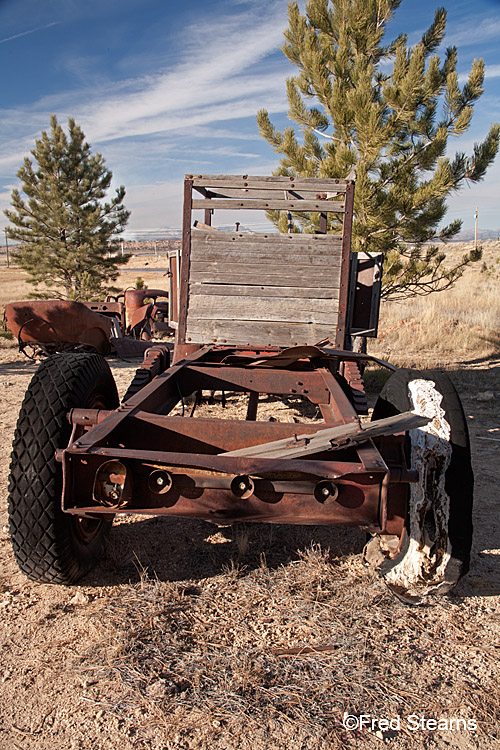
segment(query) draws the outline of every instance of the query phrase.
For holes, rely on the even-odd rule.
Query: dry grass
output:
[[[168,279],[165,275],[167,268],[165,257],[160,255],[158,257],[141,255],[131,258],[113,286],[120,290],[131,287],[135,287],[136,279],[141,275],[149,288],[166,288]],[[36,288],[27,282],[27,273],[13,264],[8,269],[4,264],[0,269],[0,304],[3,308],[7,303],[26,299],[31,295],[36,294]],[[44,287],[40,285],[39,290],[43,291]]]
[[[15,266],[8,267],[0,267],[0,304],[3,308],[8,303],[13,301],[26,299],[31,292],[33,292],[33,288],[26,280],[27,276],[25,272]]]
[[[393,733],[394,748],[413,748],[423,735],[408,730],[405,718],[414,713],[435,717],[474,719],[479,728],[467,738],[467,747],[489,747],[500,734],[490,733],[500,717],[497,674],[477,670],[486,656],[494,660],[491,640],[470,623],[459,598],[435,601],[423,609],[409,609],[396,600],[373,575],[362,567],[358,556],[336,557],[317,544],[298,550],[295,559],[272,569],[263,557],[258,565],[245,568],[245,555],[236,554],[224,573],[207,579],[167,583],[149,578],[144,570],[139,583],[117,587],[100,614],[101,641],[84,657],[92,675],[119,701],[109,700],[102,710],[121,717],[136,734],[139,746],[156,748],[155,735],[175,737],[174,747],[261,748],[335,748],[379,745],[383,733],[346,731],[342,725],[343,713],[402,719],[400,731]],[[259,545],[259,527],[247,530],[246,551],[252,557]],[[446,638],[436,639],[436,632],[446,631]],[[452,747],[454,734],[446,732]]]
[[[396,364],[414,366],[434,364],[439,367],[452,360],[492,355],[500,351],[500,307],[498,303],[500,292],[500,243],[489,241],[483,246],[483,260],[473,268],[467,269],[463,276],[451,289],[425,297],[414,298],[401,303],[384,301],[381,310],[379,336],[370,348]],[[459,256],[471,248],[467,243],[457,243],[458,247],[453,249],[452,256]]]

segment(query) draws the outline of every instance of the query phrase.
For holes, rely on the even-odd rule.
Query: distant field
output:
[[[369,344],[369,349],[402,366],[442,366],[448,361],[489,355],[500,351],[500,242],[487,239],[483,244],[483,259],[466,270],[462,278],[450,289],[443,292],[400,302],[386,302],[382,304],[378,339]],[[453,243],[448,251],[451,259],[458,261],[462,255],[472,249],[473,243]]]

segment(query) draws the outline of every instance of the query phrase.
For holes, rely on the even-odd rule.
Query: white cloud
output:
[[[482,19],[474,18],[472,5],[469,9],[469,14],[463,22],[453,23],[449,23],[446,38],[446,44],[459,46],[468,46],[479,43],[484,44],[487,40],[496,39],[500,36],[500,18],[498,14],[490,17],[483,17]]]
[[[126,78],[116,82],[90,79],[90,83],[78,90],[69,90],[43,97],[27,108],[0,110],[0,172],[10,181],[42,130],[49,128],[50,112],[56,112],[61,125],[70,115],[81,125],[93,148],[102,151],[118,182],[127,184],[127,206],[133,210],[133,221],[154,225],[175,197],[165,192],[170,182],[146,183],[149,169],[159,175],[161,169],[173,164],[177,173],[198,168],[208,172],[215,171],[214,162],[218,162],[217,171],[224,171],[223,163],[242,164],[242,173],[249,171],[247,161],[255,162],[259,154],[252,147],[240,148],[234,142],[243,140],[264,143],[258,135],[255,120],[256,111],[262,106],[273,112],[286,112],[285,78],[290,72],[286,59],[279,54],[273,57],[282,40],[282,30],[286,24],[286,0],[276,0],[272,3],[241,4],[237,14],[214,18],[208,24],[205,19],[184,30],[183,38],[176,40],[180,49],[172,66],[148,75]],[[237,119],[242,125],[233,127],[229,123]],[[86,61],[72,61],[74,67]],[[181,192],[177,181],[176,191]]]
[[[284,20],[280,2],[280,11],[259,20],[254,13],[243,14],[237,18],[219,19],[213,26],[204,24],[202,29],[197,26],[186,31],[186,42],[183,46],[183,57],[175,67],[150,77],[126,82],[119,93],[112,95],[106,89],[80,111],[78,119],[92,140],[101,142],[132,135],[141,135],[224,120],[255,115],[255,100],[279,97],[285,107],[284,87],[285,65],[280,62],[271,73],[260,63],[280,46]]]
[[[485,67],[485,78],[495,78],[500,77],[500,66],[499,64],[495,65],[488,65],[488,63]]]
[[[263,105],[274,111],[286,108],[284,89],[285,67],[282,60],[263,65],[264,59],[279,48],[284,24],[283,2],[279,0],[263,18],[253,10],[236,17],[220,18],[212,25],[202,24],[186,29],[182,55],[174,67],[149,76],[106,83],[86,90],[68,91],[42,98],[27,110],[0,110],[4,145],[10,144],[10,152],[17,154],[24,148],[27,141],[33,146],[33,134],[48,126],[49,112],[57,112],[61,123],[67,115],[73,115],[93,144],[120,139],[205,126],[213,122],[255,116],[256,108]]]

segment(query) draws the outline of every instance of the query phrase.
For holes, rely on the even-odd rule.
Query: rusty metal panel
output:
[[[378,528],[380,516],[380,496],[382,484],[388,473],[385,464],[366,466],[359,461],[295,460],[226,457],[222,455],[159,452],[99,447],[88,453],[76,446],[64,451],[63,462],[64,486],[64,509],[79,512],[117,512],[166,514],[183,517],[195,517],[216,521],[223,518],[228,522],[240,520],[260,520],[287,523],[308,523],[360,525]],[[115,475],[117,462],[122,466],[122,479],[116,495],[106,497],[96,493],[96,478],[103,475],[111,463]],[[250,494],[238,496],[238,482],[251,478]],[[322,492],[326,485],[332,488],[331,497],[325,497]],[[164,480],[161,484],[154,482],[159,474]]]
[[[21,348],[28,343],[38,343],[46,346],[51,351],[64,350],[67,346],[84,345],[92,347],[101,354],[108,354],[110,349],[110,338],[113,332],[113,326],[111,318],[90,309],[82,302],[55,300],[31,300],[11,303],[5,306],[5,319],[11,331],[18,339]]]
[[[357,253],[351,253],[349,309],[348,322],[348,332],[352,335],[361,335],[369,337],[377,337],[381,290],[383,263],[383,254]]]
[[[169,292],[169,304],[168,323],[171,328],[176,329],[178,325],[179,317],[179,290],[180,268],[180,254],[177,250],[168,252]]]
[[[352,225],[354,198],[354,181],[346,181],[346,197],[345,212],[343,222],[342,256],[339,309],[335,338],[335,347],[343,349],[345,346],[345,341],[347,317],[347,311],[349,287],[349,262],[351,251],[351,245]]]
[[[191,247],[192,194],[193,186],[193,180],[186,178],[184,184],[183,220],[182,242],[180,266],[179,295],[178,325],[176,333],[175,348],[186,346],[186,330],[189,288],[190,255]],[[174,361],[178,360],[178,352],[174,350]]]
[[[122,302],[115,301],[111,300],[111,301],[108,300],[104,302],[81,302],[89,309],[100,314],[118,318],[121,323],[123,314],[124,306]]]
[[[411,471],[407,471],[401,440],[384,433],[407,425],[408,414],[360,428],[355,411],[343,392],[337,379],[324,365],[327,352],[311,347],[288,352],[205,346],[168,369],[161,346],[150,350],[142,369],[148,368],[153,379],[114,411],[75,409],[68,415],[75,428],[73,442],[56,455],[63,464],[63,510],[82,516],[99,517],[111,513],[139,513],[204,519],[220,523],[251,521],[282,523],[358,525],[377,534],[387,528],[393,533],[400,533],[407,484],[416,480]],[[246,421],[218,419],[171,417],[168,412],[188,391],[212,387],[256,394],[297,394],[321,406],[326,422],[299,424],[251,421],[257,416],[255,408]],[[391,461],[390,469],[370,437],[380,435]]]

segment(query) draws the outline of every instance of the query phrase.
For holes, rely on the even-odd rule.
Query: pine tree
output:
[[[465,85],[458,85],[456,47],[447,48],[442,61],[436,53],[445,35],[446,9],[438,8],[433,22],[417,45],[408,48],[405,33],[387,45],[383,43],[386,26],[403,0],[309,0],[303,15],[295,1],[289,4],[289,22],[282,51],[298,69],[298,74],[286,80],[290,119],[298,124],[304,135],[299,140],[292,126],[280,132],[271,124],[267,111],[258,111],[259,132],[277,152],[283,155],[276,174],[311,177],[356,177],[352,250],[381,252],[385,254],[384,294],[397,299],[447,288],[462,274],[465,265],[480,258],[480,250],[466,254],[458,264],[446,263],[446,254],[433,241],[453,239],[463,224],[459,219],[438,230],[447,209],[446,197],[463,185],[480,181],[498,152],[500,125],[492,124],[484,142],[475,145],[471,157],[459,152],[452,158],[446,155],[449,136],[460,136],[469,129],[474,104],[483,92],[484,64],[482,59],[475,59]],[[318,231],[318,215],[297,215],[294,231]],[[285,217],[269,214],[281,231],[286,231]],[[333,219],[327,231],[339,231]]]
[[[28,280],[36,286],[43,283],[49,290],[36,296],[76,299],[94,299],[99,297],[104,284],[117,278],[119,265],[127,261],[129,256],[118,256],[116,235],[123,230],[130,214],[123,206],[125,190],[122,185],[110,201],[104,200],[112,179],[112,172],[106,168],[101,153],[92,154],[83,132],[71,117],[68,121],[68,137],[52,114],[50,135],[45,130],[31,152],[34,161],[26,157],[16,176],[22,181],[22,194],[17,188],[12,191],[12,210],[4,211],[12,225],[8,229],[8,236],[20,243],[20,248],[14,255],[16,261],[29,275]]]

